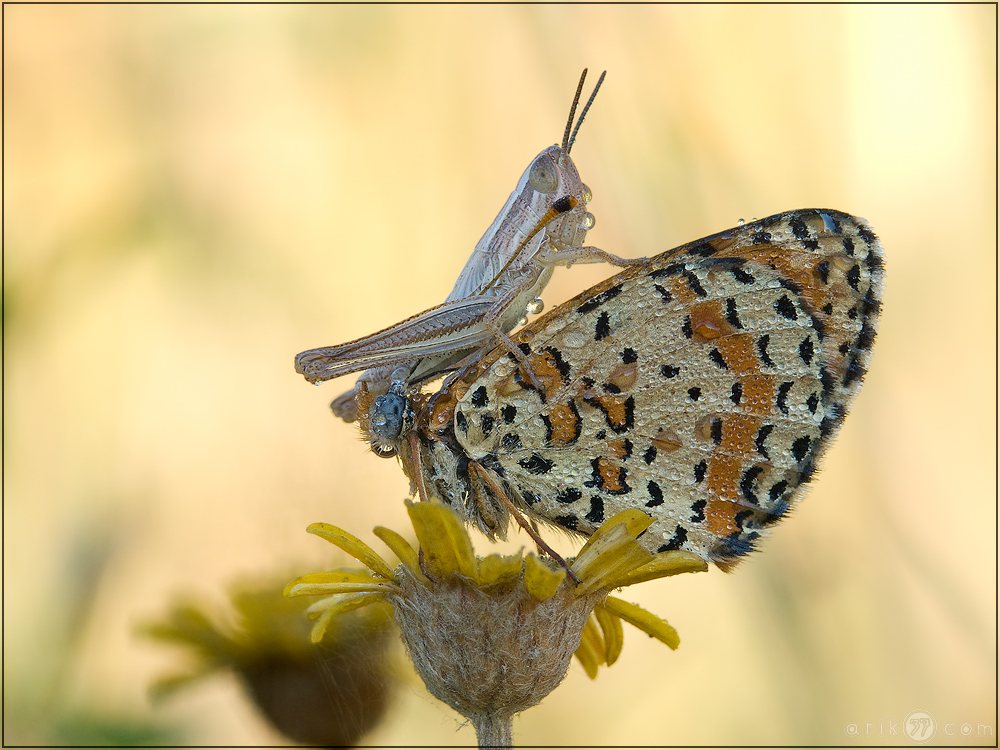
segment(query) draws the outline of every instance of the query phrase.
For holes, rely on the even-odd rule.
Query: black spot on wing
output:
[[[794,382],[786,381],[779,385],[779,387],[776,399],[776,406],[780,412],[787,415],[788,414],[787,397],[790,390],[794,385]]]
[[[708,294],[701,284],[700,281],[695,273],[689,270],[683,270],[682,274],[687,282],[690,289],[699,297],[707,297]]]
[[[522,449],[523,446],[520,437],[515,433],[507,433],[501,438],[500,445],[502,450],[508,453]]]
[[[692,514],[689,518],[689,522],[698,523],[705,520],[705,515],[704,511],[707,504],[707,499],[699,499],[691,505]]]
[[[824,285],[828,284],[829,268],[829,261],[824,261],[816,265],[816,271],[821,281]]]
[[[758,505],[759,501],[755,493],[757,477],[763,472],[763,468],[759,466],[752,466],[744,472],[739,485],[741,493],[746,500],[754,505]]]
[[[755,449],[760,455],[766,459],[771,459],[765,444],[768,437],[774,428],[774,425],[768,424],[764,424],[759,429],[755,441]]]
[[[577,308],[577,313],[584,314],[589,312],[604,304],[618,295],[622,290],[622,284],[618,284],[589,299]]]
[[[798,316],[795,306],[791,299],[785,294],[775,302],[775,308],[779,315],[789,320],[797,320]]]
[[[861,379],[867,371],[859,359],[852,359],[849,363],[843,379],[844,386],[849,386],[853,381]]]
[[[788,487],[788,482],[785,480],[780,480],[770,487],[768,495],[769,499],[772,503],[776,502],[781,497]]]
[[[487,406],[489,402],[485,386],[480,386],[471,395],[470,401],[473,406],[477,408],[483,408]]]
[[[668,542],[657,550],[657,552],[661,552],[674,550],[678,550],[687,540],[687,530],[683,527],[678,525],[674,534]]]
[[[738,315],[735,299],[731,297],[726,299],[726,319],[735,329],[743,329],[744,327]]]
[[[710,424],[710,433],[712,441],[716,445],[720,445],[723,437],[723,420],[720,418],[712,418]]]
[[[775,367],[775,364],[768,354],[767,348],[769,344],[770,338],[769,334],[765,334],[757,340],[757,347],[762,361],[766,366]]]
[[[819,404],[819,399],[816,393],[813,393],[807,398],[806,403],[807,407],[813,415],[815,414],[818,408]]]
[[[791,448],[793,457],[795,458],[796,462],[802,462],[808,453],[811,443],[811,438],[808,436],[801,436],[794,441]]]
[[[846,273],[845,278],[851,288],[855,291],[859,291],[858,287],[860,279],[860,266],[856,264]]]
[[[801,295],[801,287],[795,282],[789,279],[783,277],[779,277],[778,282],[781,287],[786,289],[797,295]]]
[[[814,356],[814,346],[811,338],[807,337],[800,342],[799,349],[799,355],[803,362],[807,365],[811,364],[811,362]]]
[[[862,329],[856,341],[856,347],[860,350],[867,350],[871,349],[875,338],[876,332],[867,320],[862,324]]]
[[[693,338],[693,332],[690,315],[687,315],[682,326],[682,331],[685,337],[689,339]]]
[[[595,524],[601,524],[604,520],[604,500],[597,496],[591,496],[591,507],[585,518]]]
[[[858,236],[868,245],[872,245],[877,239],[877,238],[873,231],[866,227],[862,227],[858,232]]]
[[[609,314],[606,312],[602,312],[599,316],[596,323],[594,337],[597,342],[611,335]]]
[[[548,346],[541,350],[541,351],[550,355],[554,364],[564,383],[569,381],[571,366],[563,358],[560,350],[553,346]]]
[[[572,531],[576,531],[578,526],[578,517],[571,515],[564,515],[562,516],[558,516],[553,519],[555,523],[561,527]]]
[[[543,457],[537,453],[533,453],[530,457],[526,457],[519,460],[517,464],[530,473],[538,475],[548,473],[554,465],[552,461]]]
[[[566,504],[570,504],[582,498],[582,492],[577,487],[567,487],[557,493],[556,499],[559,503]]]
[[[645,503],[646,507],[655,507],[661,505],[663,502],[663,492],[659,485],[654,480],[647,483],[647,492],[651,499]]]

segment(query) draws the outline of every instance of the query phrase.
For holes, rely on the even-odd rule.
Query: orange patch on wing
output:
[[[724,537],[740,530],[735,521],[736,514],[746,509],[734,503],[723,500],[713,499],[708,502],[705,509],[705,518],[702,525],[708,532],[718,537]]]
[[[719,451],[714,451],[709,458],[706,479],[708,489],[718,497],[729,500],[739,500],[742,496],[739,484],[742,474],[742,460],[736,456],[723,454]]]
[[[626,442],[623,438],[616,440],[608,440],[607,445],[608,451],[611,455],[620,460],[625,460],[628,456],[628,451],[626,447]]]
[[[600,478],[600,489],[606,492],[614,494],[619,494],[626,490],[626,486],[623,481],[623,474],[620,463],[604,458],[599,458],[597,462],[597,467]]]
[[[755,450],[754,442],[761,423],[760,419],[750,415],[736,413],[723,417],[722,440],[721,449],[745,458],[750,458]]]
[[[797,285],[801,291],[801,295],[808,303],[813,313],[818,312],[830,300],[830,289],[819,283],[816,266],[828,258],[821,254],[810,258],[809,262],[803,263],[802,253],[789,253],[787,249],[771,246],[760,246],[756,248],[748,248],[744,250],[746,257],[773,267],[781,276]]]
[[[438,432],[451,426],[453,422],[456,408],[459,398],[456,391],[444,393],[432,405],[428,418],[428,428],[434,432]]]
[[[759,372],[762,366],[754,338],[749,334],[741,333],[728,336],[714,343],[723,359],[733,373],[739,375]]]
[[[565,446],[570,444],[578,438],[581,428],[581,419],[579,415],[568,403],[563,402],[554,404],[549,410],[548,417],[551,430],[550,444],[554,446]]]
[[[692,305],[689,315],[691,328],[693,335],[692,340],[698,343],[705,343],[725,336],[729,336],[737,331],[727,320],[720,300],[712,300]]]
[[[666,280],[663,286],[669,293],[673,302],[690,303],[694,302],[700,298],[691,288],[687,280],[681,276],[674,276]]]
[[[771,376],[758,373],[741,375],[742,393],[740,405],[746,412],[757,415],[770,415],[774,407],[774,382]]]
[[[528,358],[527,363],[538,382],[542,387],[544,395],[547,400],[555,396],[564,383],[563,377],[556,365],[555,359],[551,352],[545,352],[540,354],[536,353]],[[525,377],[522,373],[524,380],[530,382],[530,378]]]
[[[585,397],[585,402],[593,406],[599,406],[604,413],[607,423],[615,429],[622,430],[630,424],[630,410],[628,406],[629,394],[617,394],[601,393]]]

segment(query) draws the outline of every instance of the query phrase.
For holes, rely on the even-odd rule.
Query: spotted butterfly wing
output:
[[[437,394],[418,425],[421,468],[403,458],[411,479],[418,470],[430,490],[489,534],[505,536],[509,516],[469,467],[473,461],[496,482],[527,517],[588,536],[607,518],[626,508],[641,508],[656,520],[638,540],[651,552],[686,548],[727,569],[753,548],[760,537],[789,511],[842,422],[868,368],[880,307],[884,263],[879,241],[865,221],[837,211],[810,209],[784,213],[740,226],[654,257],[648,265],[629,269],[592,288],[535,321],[514,337],[542,388],[535,388],[508,351],[498,348],[483,358],[475,369]]]

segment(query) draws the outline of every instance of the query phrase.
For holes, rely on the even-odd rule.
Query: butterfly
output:
[[[363,433],[380,455],[396,454],[421,497],[437,497],[492,539],[505,538],[511,517],[530,531],[534,522],[588,537],[608,518],[627,508],[640,508],[655,520],[637,540],[651,552],[686,549],[728,570],[753,549],[798,500],[846,416],[869,365],[881,307],[885,263],[880,242],[865,220],[834,210],[804,208],[753,221],[665,252],[619,273],[550,311],[511,337],[522,357],[499,345],[451,377],[433,395],[401,380],[379,395],[363,388],[357,397]]]

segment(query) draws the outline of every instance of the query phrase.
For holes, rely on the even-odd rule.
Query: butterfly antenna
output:
[[[567,144],[564,147],[567,153],[570,151],[575,140],[578,131],[587,113],[595,98],[607,72],[603,71],[591,95],[582,110],[570,137]],[[573,109],[575,109],[583,83],[583,78],[582,76],[574,102]],[[583,75],[586,76],[586,68]],[[567,133],[569,128],[567,125]]]

